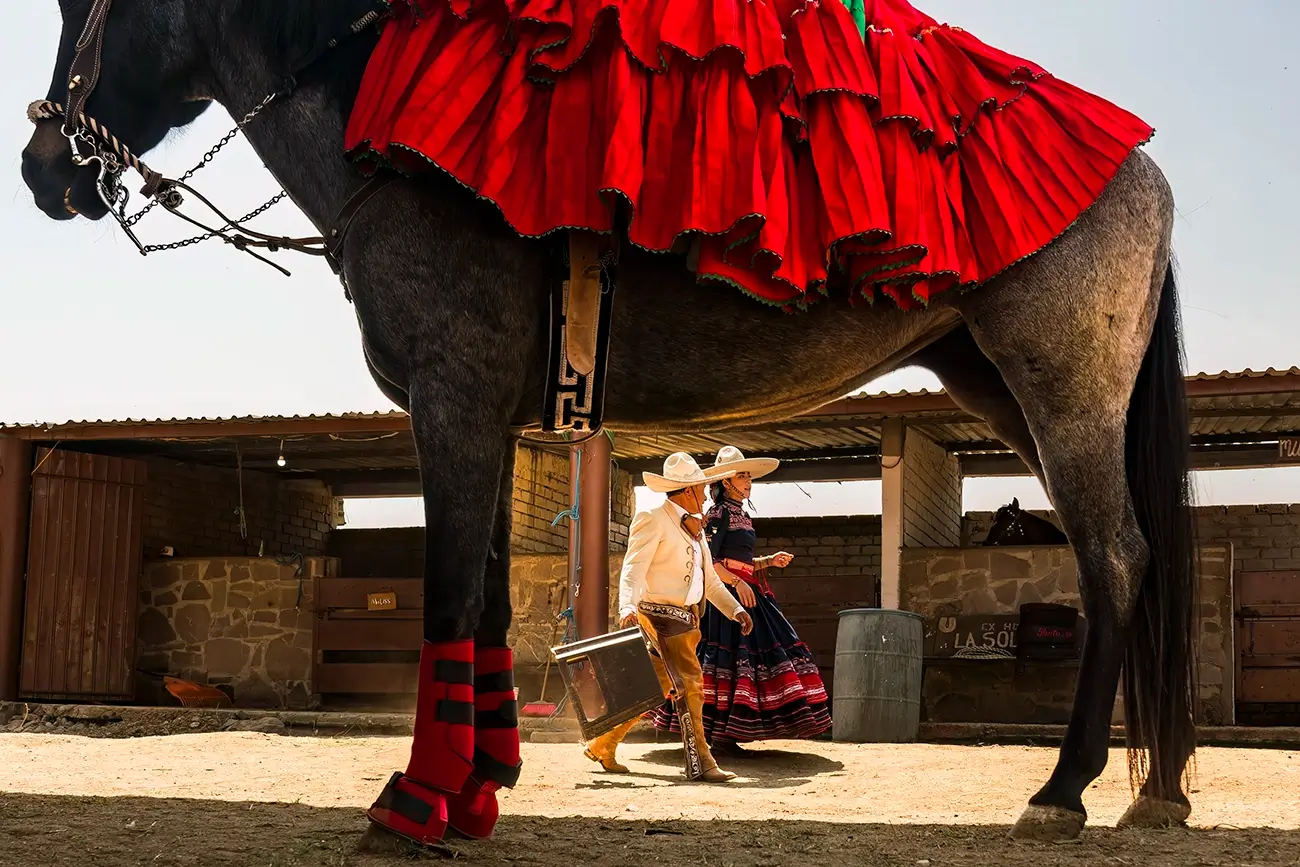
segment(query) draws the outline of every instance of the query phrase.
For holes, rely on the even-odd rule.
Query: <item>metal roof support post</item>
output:
[[[901,602],[901,586],[900,563],[903,541],[903,464],[906,430],[903,418],[888,418],[883,420],[881,427],[882,523],[881,577],[879,607],[887,609],[899,609]]]
[[[578,595],[574,604],[578,633],[581,638],[589,638],[609,632],[610,585],[609,564],[609,535],[611,504],[610,494],[612,443],[609,437],[602,434],[591,438],[575,449],[580,472],[574,475],[578,482],[579,519],[577,528],[579,560]]]
[[[21,644],[23,628],[24,590],[31,490],[32,443],[0,437],[0,700],[11,701],[17,698],[19,682]]]
[[[573,444],[570,448],[570,471],[569,475],[570,495],[568,555],[568,586],[567,607],[570,617],[570,628],[576,627],[575,613],[577,608],[581,582],[581,551],[580,538],[581,512],[580,508],[581,496],[580,484],[581,480],[582,446]],[[578,633],[570,635],[566,629],[564,640],[569,641],[577,637]]]

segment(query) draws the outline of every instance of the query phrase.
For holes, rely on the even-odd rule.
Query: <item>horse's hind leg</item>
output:
[[[930,370],[959,407],[983,420],[998,439],[1014,450],[1039,480],[1043,481],[1042,465],[1037,446],[1030,431],[1023,411],[1004,381],[998,369],[982,352],[967,329],[959,328],[924,349],[908,360]]]
[[[992,361],[1021,408],[1042,461],[1042,478],[1074,550],[1088,628],[1071,717],[1055,770],[1012,831],[1016,837],[1062,839],[1077,836],[1087,818],[1081,794],[1107,765],[1110,716],[1122,666],[1126,666],[1131,748],[1147,747],[1152,769],[1146,792],[1166,808],[1166,818],[1186,815],[1186,799],[1177,783],[1194,738],[1190,713],[1190,628],[1192,601],[1192,545],[1186,504],[1187,434],[1173,283],[1167,279],[1173,211],[1169,189],[1153,163],[1141,153],[1130,159],[1102,197],[1065,236],[1032,259],[962,301],[962,314],[979,348]]]

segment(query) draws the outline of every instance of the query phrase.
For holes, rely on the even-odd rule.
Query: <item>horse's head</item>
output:
[[[61,36],[47,100],[64,105],[85,98],[82,111],[138,155],[156,146],[172,130],[189,124],[210,105],[210,91],[203,79],[203,51],[190,18],[196,5],[182,0],[59,0],[62,17]],[[99,167],[93,163],[77,166],[68,136],[77,126],[73,118],[51,117],[36,120],[36,129],[23,153],[22,175],[42,212],[53,219],[70,219],[78,214],[97,220],[108,212],[96,189]],[[70,90],[75,58],[81,78]]]

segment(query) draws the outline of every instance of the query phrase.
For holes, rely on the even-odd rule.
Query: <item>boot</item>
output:
[[[513,654],[508,647],[478,647],[475,652],[475,746],[473,770],[459,793],[448,798],[448,820],[451,828],[462,835],[474,839],[484,839],[491,835],[499,816],[496,792],[502,787],[511,788],[517,783],[521,767],[517,706],[513,680]]]
[[[462,792],[473,769],[474,741],[474,650],[472,640],[438,643],[424,642],[421,650],[415,727],[410,760],[405,774],[395,773],[367,815],[373,821],[396,834],[421,844],[441,843],[448,826],[448,796]]]
[[[601,765],[602,769],[608,773],[629,774],[629,769],[616,760],[615,755],[618,746],[640,719],[634,718],[619,725],[610,731],[589,741],[584,751],[584,756],[590,760]]]

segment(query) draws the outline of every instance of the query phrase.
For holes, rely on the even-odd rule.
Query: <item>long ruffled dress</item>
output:
[[[755,626],[748,636],[742,635],[738,626],[707,602],[701,621],[701,639],[697,650],[703,674],[703,725],[709,741],[751,742],[761,740],[810,738],[829,729],[832,723],[825,686],[813,655],[783,613],[762,571],[753,571],[755,533],[752,522],[739,503],[725,499],[711,508],[705,522],[713,559],[752,564],[737,573],[755,592],[756,605],[749,610]],[[671,702],[666,702],[655,711],[651,720],[657,729],[678,733],[681,727]]]
[[[630,242],[653,251],[691,251],[698,281],[721,281],[769,303],[795,309],[825,294],[873,299],[882,293],[904,308],[924,304],[938,292],[985,281],[1056,239],[1094,202],[1133,150],[1153,136],[1153,129],[1134,115],[898,0],[395,0],[351,114],[345,145],[358,160],[416,172],[438,167],[497,207],[518,234],[538,237],[570,226],[610,232],[621,210]]]

